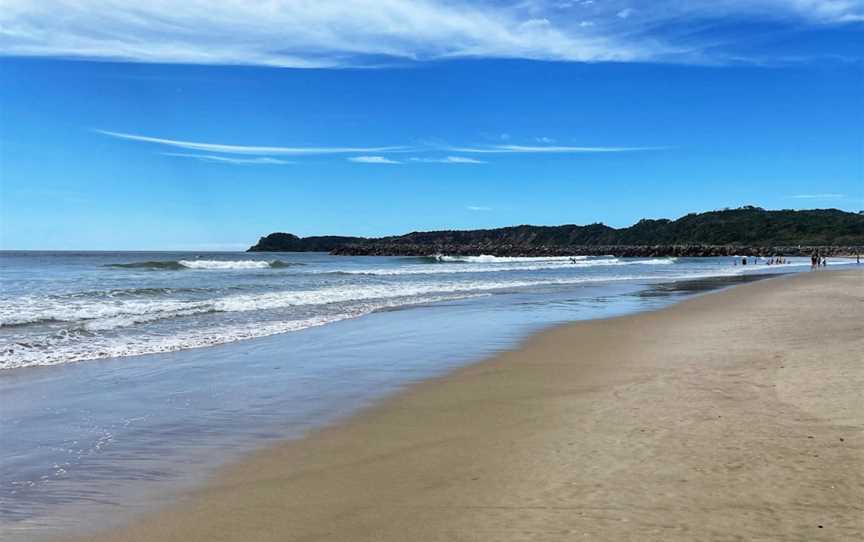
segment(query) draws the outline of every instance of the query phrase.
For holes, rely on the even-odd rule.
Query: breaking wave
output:
[[[500,257],[491,255],[465,256],[436,254],[427,258],[437,262],[452,263],[517,263],[540,262],[570,262],[574,260],[586,260],[589,256],[559,256],[537,257]]]
[[[457,260],[463,265],[453,265],[423,264],[396,268],[340,270],[334,273],[344,275],[374,275],[381,276],[442,274],[483,273],[498,273],[512,271],[537,271],[555,269],[565,270],[570,269],[612,266],[651,265],[670,265],[676,263],[677,258],[629,259],[622,259],[611,257],[592,259],[586,257],[562,258],[507,258],[491,260]],[[462,258],[485,258],[479,255],[478,257],[460,257]],[[487,265],[491,263],[496,265]]]
[[[769,266],[735,266],[732,259],[691,260],[686,258],[546,257],[444,256],[409,260],[308,257],[305,264],[309,267],[283,273],[269,273],[265,270],[304,264],[280,260],[251,260],[238,255],[232,260],[216,254],[206,259],[183,259],[173,254],[163,254],[160,261],[128,261],[135,257],[108,255],[81,271],[80,258],[59,274],[51,261],[46,265],[49,275],[37,268],[27,286],[0,292],[0,369],[190,349],[323,325],[381,310],[391,310],[418,304],[516,292],[557,295],[583,284],[641,280],[660,281],[751,273]],[[249,272],[194,272],[141,274],[137,270],[254,270]],[[90,272],[104,265],[134,272]],[[770,270],[776,273],[808,262],[795,260],[790,266]]]
[[[318,306],[341,303],[414,297],[433,295],[471,294],[511,289],[639,279],[646,277],[635,275],[615,277],[561,277],[526,280],[473,280],[453,282],[412,282],[397,284],[334,285],[312,290],[288,290],[249,294],[235,294],[203,300],[153,299],[112,299],[108,301],[48,298],[24,296],[0,307],[0,328],[36,324],[73,322],[93,330],[106,330],[159,320],[210,313],[234,313],[283,309],[295,307]]]
[[[123,263],[107,264],[106,267],[133,269],[172,270],[197,269],[220,270],[247,269],[284,268],[305,265],[301,263],[286,262],[279,260],[268,261],[252,260],[235,260],[231,261],[221,260],[181,260],[177,261],[150,261]]]
[[[59,364],[112,357],[121,357],[160,353],[213,346],[306,329],[366,315],[374,312],[408,307],[414,305],[480,297],[488,294],[466,294],[457,294],[425,296],[407,299],[393,299],[361,304],[336,314],[316,316],[294,320],[247,323],[248,324],[191,329],[165,336],[146,335],[114,337],[95,335],[93,331],[113,328],[106,320],[89,327],[60,331],[36,341],[11,345],[0,351],[0,369],[8,369]],[[150,317],[114,321],[121,325],[153,321]]]

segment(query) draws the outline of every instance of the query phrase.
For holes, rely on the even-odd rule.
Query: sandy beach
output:
[[[277,541],[300,540],[390,541],[665,540],[861,540],[864,533],[864,273],[856,270],[812,273],[766,280],[698,297],[660,311],[566,325],[533,336],[519,348],[438,379],[423,382],[343,423],[261,452],[224,470],[206,486],[158,512],[96,538],[105,541]]]

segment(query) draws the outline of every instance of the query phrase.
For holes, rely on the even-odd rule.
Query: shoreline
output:
[[[763,309],[758,297],[787,296],[786,290],[847,280],[860,287],[861,271],[832,271],[765,280],[690,299],[664,309],[622,317],[565,324],[536,334],[515,349],[448,374],[419,383],[337,425],[318,430],[300,440],[277,444],[226,468],[202,490],[193,492],[174,506],[133,521],[129,526],[97,536],[98,540],[316,539],[320,538],[394,540],[409,538],[424,540],[567,538],[581,529],[603,539],[627,539],[636,532],[642,539],[699,536],[686,517],[634,531],[656,491],[695,481],[693,471],[671,486],[665,476],[644,488],[640,506],[629,508],[625,496],[589,488],[592,477],[583,472],[565,484],[557,479],[572,469],[605,467],[603,481],[621,483],[611,474],[639,458],[651,458],[651,437],[675,438],[671,425],[637,428],[641,409],[656,410],[661,407],[644,399],[664,387],[657,377],[682,376],[698,379],[676,348],[662,348],[664,356],[636,355],[626,333],[638,328],[640,347],[657,350],[660,338],[681,342],[680,331],[669,329],[669,318],[685,328],[730,308],[730,299],[748,302],[759,317]],[[793,529],[763,505],[734,519],[736,527],[747,518],[786,528],[786,535],[813,539],[824,532],[827,540],[862,532],[860,507],[835,511],[834,530],[810,531],[802,523]],[[861,471],[861,411],[845,407],[853,427],[829,452]],[[860,499],[860,485],[848,482],[829,491]],[[562,435],[561,420],[571,420],[581,431]],[[751,391],[752,384],[740,374],[735,382]],[[574,333],[578,338],[578,361],[572,360]],[[860,371],[846,375],[848,382],[861,381]],[[629,491],[641,483],[638,478],[628,480]],[[723,522],[708,537],[722,535]],[[621,419],[622,404],[633,410]],[[796,311],[786,303],[780,315]],[[734,435],[735,428],[716,421]],[[766,365],[753,374],[774,370]],[[806,505],[796,516],[807,515]],[[657,466],[671,469],[665,460]],[[755,531],[746,536],[766,536]],[[745,460],[736,469],[747,469]]]
[[[696,295],[771,276],[756,273],[694,278],[623,285],[612,281],[602,287],[580,287],[562,296],[546,297],[538,292],[485,297],[461,302],[428,305],[405,311],[385,311],[296,334],[291,333],[207,349],[68,365],[58,372],[41,367],[25,368],[0,378],[0,395],[4,395],[7,420],[36,429],[22,442],[6,441],[12,453],[6,473],[12,482],[0,499],[9,505],[0,509],[0,536],[16,540],[51,540],[59,534],[82,536],[117,528],[167,506],[207,483],[223,467],[244,459],[249,453],[299,438],[317,428],[335,424],[426,379],[437,377],[516,347],[536,332],[574,321],[619,316],[658,309]],[[36,411],[75,405],[68,413],[87,412],[100,404],[113,404],[112,412],[87,423],[107,430],[108,446],[97,454],[87,454],[80,463],[64,464],[65,457],[27,462],[29,450],[37,451],[66,430],[57,424],[75,427],[76,417],[53,421],[27,420],[30,382],[49,402],[40,401]],[[239,417],[233,400],[214,405],[212,398],[227,393],[253,406]],[[186,397],[187,407],[178,411],[161,407],[163,401],[175,401],[178,393]],[[194,386],[204,370],[213,386]],[[305,375],[313,378],[300,388],[291,382]],[[21,490],[20,480],[38,480],[37,485]],[[144,387],[149,406],[138,405]],[[110,391],[97,383],[112,380]],[[88,450],[86,439],[76,450]],[[7,384],[16,380],[21,384],[10,389]],[[90,499],[75,499],[73,495],[88,495]]]

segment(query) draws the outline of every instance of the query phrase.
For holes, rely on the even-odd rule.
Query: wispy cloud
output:
[[[442,145],[422,146],[352,147],[300,147],[241,145],[187,141],[97,129],[96,132],[114,138],[161,146],[216,154],[182,153],[162,153],[168,155],[215,162],[238,164],[287,164],[292,162],[273,158],[265,155],[293,156],[339,154],[360,154],[346,159],[352,162],[382,164],[397,164],[405,162],[380,156],[380,154],[414,152],[438,152],[445,151],[475,154],[501,154],[510,153],[531,154],[554,153],[562,154],[595,153],[613,153],[662,150],[670,148],[657,146],[646,147],[526,145],[504,144],[455,147],[447,147]],[[407,160],[422,163],[465,164],[481,164],[487,162],[475,158],[453,155],[448,155],[443,157],[412,157]],[[255,156],[250,158],[237,158],[219,155],[234,155]]]
[[[633,9],[631,0],[605,0],[601,2],[549,0],[490,2],[483,0],[357,0],[338,2],[301,2],[290,0],[251,2],[212,0],[152,0],[137,3],[121,0],[5,0],[0,15],[0,54],[168,63],[247,65],[304,68],[334,68],[352,66],[373,66],[392,61],[420,61],[451,58],[513,58],[578,62],[627,61],[699,62],[716,54],[747,32],[759,32],[742,25],[724,41],[713,29],[731,26],[730,22],[770,21],[799,27],[864,21],[864,0],[654,0],[648,8]],[[706,29],[704,36],[693,29]]]
[[[112,137],[127,140],[135,141],[191,150],[229,154],[254,155],[312,155],[369,152],[383,153],[410,150],[406,147],[297,147],[263,146],[232,145],[217,143],[207,143],[176,140],[102,130],[96,130],[96,132]]]
[[[584,146],[558,146],[546,145],[540,146],[518,145],[493,145],[482,147],[456,147],[449,149],[455,152],[474,153],[588,153],[609,153],[666,150],[670,148],[661,146],[649,147],[616,147],[598,146],[594,147]]]
[[[300,2],[289,0],[273,0],[264,4],[213,0],[153,0],[133,6],[122,0],[6,0],[0,20],[0,47],[6,54],[205,64],[237,64],[308,68],[327,68],[376,64],[382,58],[416,61],[460,57],[485,57],[583,61],[620,61],[642,59],[660,48],[629,43],[609,37],[581,34],[518,5],[465,0],[355,0],[347,2]]]
[[[831,193],[822,193],[820,194],[801,194],[789,196],[790,198],[799,199],[843,199],[847,197],[845,194]]]
[[[435,158],[414,157],[410,158],[411,161],[425,163],[459,164],[484,164],[488,162],[468,157],[456,156],[445,156],[447,157]]]
[[[467,210],[477,212],[483,212],[490,211],[494,210],[492,208],[487,206],[473,205],[469,205],[465,207]]]
[[[352,162],[370,164],[401,164],[402,162],[395,160],[390,159],[382,156],[356,156],[352,157],[348,157],[347,160]]]
[[[200,161],[223,163],[239,165],[282,165],[293,164],[295,162],[266,157],[238,158],[211,155],[176,153],[162,153],[164,156],[169,156],[196,159]]]

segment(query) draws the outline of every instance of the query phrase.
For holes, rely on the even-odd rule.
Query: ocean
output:
[[[1,252],[0,267],[0,536],[28,539],[104,526],[152,506],[154,493],[168,495],[194,485],[220,464],[267,443],[299,436],[316,427],[333,422],[414,381],[431,377],[513,345],[535,330],[560,323],[658,308],[706,290],[773,275],[809,270],[809,259],[793,258],[786,265],[734,264],[734,258],[639,258],[585,257],[520,258],[472,257],[341,257],[315,253]],[[833,259],[831,266],[854,265],[852,260]]]

